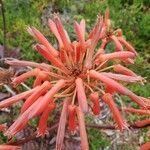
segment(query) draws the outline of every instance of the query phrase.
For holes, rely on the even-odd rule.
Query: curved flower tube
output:
[[[0,131],[3,131],[7,128],[6,124],[0,124]]]
[[[108,105],[112,112],[114,120],[116,121],[117,125],[117,126],[120,130],[121,131],[126,128],[127,128],[127,124],[126,123],[122,118],[120,113],[115,103],[114,102],[112,97],[111,94],[107,93],[102,96],[102,100]]]
[[[21,147],[12,145],[0,145],[0,150],[21,150]]]
[[[140,148],[139,150],[149,150],[150,148],[150,142],[146,142],[148,143],[143,144]]]
[[[76,129],[77,125],[76,114],[76,106],[74,105],[69,105],[68,108],[68,125],[70,132],[74,133]]]
[[[90,96],[90,100],[92,101],[93,105],[92,110],[95,115],[99,115],[100,113],[100,105],[98,92],[93,92],[95,93],[91,93]]]

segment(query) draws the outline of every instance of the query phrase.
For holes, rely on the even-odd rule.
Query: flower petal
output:
[[[76,82],[76,86],[78,101],[79,105],[82,111],[85,113],[88,111],[88,106],[86,97],[85,92],[85,91],[82,79],[81,78],[77,78],[75,82]]]
[[[0,124],[0,131],[4,131],[7,127],[7,125],[5,124]]]
[[[116,47],[116,51],[123,51],[123,48],[120,42],[117,38],[117,37],[113,35],[109,38],[114,41]]]
[[[92,61],[94,53],[94,50],[98,42],[101,31],[102,30],[103,20],[101,17],[99,17],[96,25],[95,29],[94,33],[95,31],[95,35],[91,38],[91,44],[89,48],[89,51],[85,60],[85,68],[90,69],[92,66]]]
[[[148,142],[146,143],[139,147],[141,148],[138,150],[149,150],[150,148],[150,142]]]
[[[41,69],[35,68],[37,69],[34,69],[25,73],[24,73],[21,75],[15,78],[12,83],[16,85],[17,84],[19,84],[24,81],[28,78],[35,76],[37,76],[40,70]]]
[[[132,52],[136,55],[137,55],[137,53],[135,49],[121,36],[119,36],[118,39],[124,46],[125,44],[125,46],[128,50]]]
[[[129,107],[128,108],[124,107],[121,109],[125,111],[125,112],[136,113],[140,115],[150,115],[150,110],[141,109],[137,109]]]
[[[120,113],[114,101],[113,100],[112,96],[110,95],[112,94],[107,93],[102,96],[102,100],[108,105],[112,112],[114,120],[116,121],[117,125],[120,130],[121,131],[127,127],[127,126],[125,122],[122,118]]]
[[[63,88],[64,84],[65,86],[66,81],[62,79],[60,80],[46,93],[43,97],[38,106],[33,109],[32,112],[31,114],[30,112],[30,118],[32,118],[37,114],[38,114],[46,108],[48,104],[52,101],[54,95],[62,88]]]
[[[41,96],[39,99],[38,97],[38,100],[31,105],[26,111],[19,116],[16,120],[8,129],[5,133],[6,136],[11,137],[13,136],[20,131],[25,128],[29,120],[37,115],[39,115],[41,112],[41,110],[39,110],[39,105],[41,106],[40,102],[42,98]],[[35,112],[34,110],[34,112],[32,111],[36,108],[37,109],[38,107],[38,111]]]
[[[28,91],[26,91],[24,92],[9,98],[4,100],[0,102],[0,108],[4,108],[9,106],[16,102],[18,102],[18,101],[28,97],[29,96],[40,87],[36,87]]]
[[[137,76],[134,72],[127,68],[119,64],[115,65],[114,65],[113,69],[115,70],[113,71],[126,75],[131,76],[135,76],[136,77]]]
[[[90,94],[90,98],[93,104],[92,110],[95,115],[99,115],[100,111],[100,107],[99,96],[97,92],[92,93]]]
[[[142,127],[150,125],[150,119],[143,119],[145,120],[136,121],[135,124],[136,126],[141,127]]]
[[[33,86],[34,87],[38,86],[42,84],[42,81],[49,80],[50,80],[49,74],[48,73],[44,71],[40,71],[35,80]]]
[[[51,69],[49,65],[44,63],[37,63],[30,61],[21,61],[16,59],[8,60],[6,58],[5,63],[6,63],[12,66],[18,66],[27,67],[28,66],[38,68],[42,70],[49,71],[51,70],[49,69]]]
[[[52,56],[57,57],[59,53],[58,54],[58,50],[57,52],[54,48],[43,35],[43,34],[34,27],[28,27],[27,31],[33,36],[42,44],[45,46]]]
[[[144,79],[142,77],[138,76],[133,76],[135,77],[120,74],[116,74],[108,72],[109,73],[105,72],[101,72],[101,74],[107,77],[111,78],[115,80],[123,81],[131,83],[134,82],[140,82]]]
[[[53,111],[55,107],[55,102],[54,104],[53,102],[48,105],[48,106],[43,112],[40,118],[38,128],[38,132],[37,136],[42,136],[43,138],[46,133],[47,123],[47,122],[49,114]]]
[[[51,30],[56,37],[59,43],[59,45],[60,49],[64,47],[63,43],[57,28],[55,23],[50,19],[49,18],[48,24]]]
[[[100,73],[96,72],[95,70],[91,70],[89,73],[90,77],[94,78],[101,81],[107,85],[105,86],[108,86],[114,89],[115,91],[120,93],[121,94],[129,96],[132,100],[141,106],[145,108],[146,106],[143,100],[138,96],[131,91],[129,90],[125,87],[120,84],[114,80],[105,76]]]
[[[84,150],[89,150],[88,141],[86,130],[84,119],[84,114],[80,108],[81,107],[77,107],[76,109],[78,120],[79,125],[79,129],[81,141],[81,149]]]
[[[131,52],[121,51],[117,52],[115,52],[107,54],[103,54],[99,55],[98,60],[101,62],[105,62],[103,61],[116,59],[123,60],[121,59],[126,60],[128,58],[134,58],[135,56],[135,54]]]
[[[68,125],[70,132],[73,132],[74,133],[76,129],[77,124],[76,121],[76,106],[74,105],[69,105],[68,108]]]
[[[5,145],[0,145],[0,150],[20,150],[23,149],[19,146],[11,145],[7,145],[3,144]]]
[[[65,50],[69,51],[73,51],[70,44],[70,39],[68,39],[69,37],[67,33],[63,27],[63,26],[58,16],[55,16],[54,21],[56,25],[58,31],[60,35],[61,39],[63,42],[63,43]]]
[[[27,98],[21,109],[21,113],[22,113],[28,109],[39,97],[46,93],[48,89],[50,89],[52,85],[47,81],[45,81],[34,93]]]
[[[60,118],[59,123],[57,134],[56,141],[56,149],[58,150],[62,150],[64,137],[65,135],[66,120],[67,118],[67,110],[69,103],[70,98],[68,98],[64,100],[63,106]]]
[[[81,51],[85,52],[85,43],[84,32],[81,32],[86,29],[82,29],[80,25],[76,22],[74,24],[74,28],[77,36],[81,45],[82,48]]]

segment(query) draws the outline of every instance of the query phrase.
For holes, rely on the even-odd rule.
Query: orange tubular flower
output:
[[[38,128],[38,132],[37,136],[42,136],[43,137],[46,135],[44,134],[48,132],[46,131],[47,125],[47,121],[50,113],[54,110],[55,106],[55,105],[52,101],[52,104],[51,102],[47,108],[46,108],[42,114],[40,119],[39,122]]]
[[[119,64],[113,66],[113,70],[118,73],[119,73],[130,76],[135,76],[136,77],[137,76],[134,72],[123,66]]]
[[[115,80],[123,81],[131,83],[134,82],[139,82],[143,80],[143,78],[139,76],[133,77],[131,75],[131,77],[124,75],[120,74],[116,74],[108,72],[109,73],[103,72],[101,74],[106,76],[107,77],[111,78]]]
[[[6,124],[0,124],[0,131],[3,131],[7,128]]]
[[[60,118],[58,130],[56,140],[56,149],[58,150],[62,150],[64,137],[65,135],[65,129],[67,117],[67,110],[70,98],[66,98],[68,99],[64,100],[64,102]]]
[[[42,44],[47,48],[48,52],[49,52],[55,57],[59,56],[58,55],[58,50],[57,52],[54,48],[43,35],[43,34],[39,32],[36,28],[32,27],[29,27],[28,30],[29,33],[33,36]]]
[[[34,82],[33,87],[35,87],[42,84],[43,81],[48,80],[50,79],[48,74],[46,74],[48,73],[44,71],[40,71],[36,78]]]
[[[0,102],[0,108],[8,107],[24,99],[21,109],[21,112],[14,122],[4,133],[10,137],[14,136],[28,125],[29,120],[39,116],[39,121],[37,133],[38,136],[44,136],[46,132],[48,118],[57,106],[63,107],[60,118],[56,142],[56,149],[58,150],[62,149],[65,130],[68,129],[73,133],[79,131],[81,139],[81,149],[88,150],[88,140],[86,132],[84,116],[90,111],[89,106],[92,106],[93,114],[98,115],[100,114],[100,100],[101,98],[110,109],[113,115],[114,120],[117,124],[118,128],[122,131],[127,126],[121,116],[116,101],[118,100],[115,95],[116,93],[127,96],[141,108],[137,110],[134,110],[130,108],[121,110],[135,113],[149,115],[150,104],[150,100],[146,98],[137,95],[122,85],[122,81],[129,84],[137,82],[141,83],[146,80],[134,73],[134,72],[123,66],[124,63],[133,63],[137,54],[137,53],[134,49],[123,37],[121,29],[113,30],[109,16],[109,10],[107,9],[104,16],[99,16],[94,27],[89,34],[87,33],[85,25],[86,25],[85,20],[81,20],[80,23],[76,22],[74,24],[74,29],[76,34],[77,40],[71,41],[68,34],[63,26],[59,17],[55,14],[53,20],[48,20],[49,28],[56,37],[58,41],[58,51],[53,47],[40,31],[33,27],[29,27],[28,31],[38,42],[32,47],[48,61],[48,63],[38,63],[27,61],[21,61],[14,59],[6,59],[6,63],[12,66],[21,66],[25,67],[30,66],[31,70],[18,76],[12,77],[12,82],[15,86],[27,80],[31,77],[35,78],[32,89],[11,97],[5,100]],[[113,52],[107,53],[106,48],[109,42],[113,42],[116,47]],[[121,61],[122,65],[119,65]]]
[[[143,144],[140,148],[139,150],[149,150],[150,148],[150,142],[146,142],[148,143]]]
[[[68,108],[68,125],[69,129],[73,134],[75,132],[77,124],[76,121],[76,106],[74,105],[69,105]]]
[[[21,109],[21,113],[22,113],[30,107],[37,99],[45,93],[47,92],[47,91],[51,86],[51,84],[47,81],[46,81],[39,87],[40,88],[36,90],[32,95],[27,98]]]
[[[121,131],[126,128],[127,128],[127,126],[125,122],[122,118],[120,113],[115,103],[114,102],[112,97],[111,94],[107,93],[103,95],[102,98],[104,102],[108,105],[111,110],[113,114],[113,117],[117,124],[117,126],[120,130]]]
[[[118,37],[118,39],[120,42],[121,43],[124,45],[125,45],[126,48],[130,51],[136,54],[137,56],[137,53],[133,47],[122,37]]]
[[[0,145],[0,150],[21,150],[21,147],[12,145]]]
[[[67,70],[64,66],[60,59],[59,59],[55,57],[53,57],[53,55],[49,52],[47,50],[43,45],[37,44],[32,47],[36,50],[45,58],[56,66],[60,68],[65,70],[66,72]]]
[[[55,16],[54,21],[56,25],[58,31],[61,39],[63,43],[64,47],[64,49],[68,51],[68,52],[72,51],[71,45],[70,44],[70,40],[67,33],[63,27],[63,26],[58,16]]]
[[[141,97],[140,95],[140,97],[144,102],[149,110],[150,107],[150,100],[147,98]]]
[[[49,65],[44,63],[38,63],[30,61],[31,62],[27,61],[21,61],[14,59],[10,60],[5,60],[6,63],[13,66],[20,66],[24,67],[28,66],[38,68],[46,71],[50,71],[50,69],[51,69]]]
[[[121,51],[123,52],[116,52],[108,54],[103,54],[99,56],[98,60],[101,62],[103,62],[107,60],[118,59],[122,59],[120,60],[124,59],[124,60],[128,58],[134,58],[135,56],[135,54],[131,52],[125,52]]]
[[[87,137],[85,124],[84,119],[84,115],[81,109],[78,107],[77,109],[76,107],[77,117],[78,117],[79,129],[81,140],[81,149],[84,150],[89,150],[88,141]]]
[[[5,101],[0,102],[0,108],[5,108],[13,104],[14,103],[18,102],[18,101],[28,97],[29,96],[33,93],[35,92],[33,91],[35,91],[40,87],[36,87],[28,91],[21,93],[10,98],[3,100]]]
[[[130,107],[127,108],[123,107],[122,109],[127,112],[140,114],[141,115],[150,115],[150,110],[140,109],[128,108]]]
[[[117,38],[116,36],[112,35],[110,38],[113,40],[116,46],[116,51],[123,51],[123,48],[121,44]]]
[[[60,49],[64,47],[62,40],[58,31],[55,23],[50,19],[48,22],[49,24],[50,29],[56,37],[59,43],[59,45]]]
[[[99,115],[100,111],[99,97],[98,92],[95,92],[90,94],[90,98],[93,104],[92,110],[95,115]]]
[[[76,21],[74,27],[75,27],[75,31],[81,45],[81,47],[84,53],[85,51],[85,20],[81,20],[80,24],[79,25]]]
[[[150,125],[150,119],[146,119],[144,120],[136,121],[135,124],[136,126],[141,127],[145,126]]]
[[[131,99],[142,107],[146,107],[146,106],[143,100],[132,92],[120,84],[114,80],[113,80],[110,78],[109,78],[106,76],[93,70],[91,70],[89,74],[91,77],[96,79],[100,80],[110,87],[112,87],[112,89],[115,89],[113,90],[121,94],[129,96]]]
[[[77,78],[76,81],[76,86],[77,92],[78,102],[80,107],[82,111],[86,113],[88,110],[87,99],[86,98],[85,91],[83,86],[83,82],[81,78]]]
[[[33,76],[37,76],[40,70],[41,69],[36,68],[36,69],[30,71],[21,75],[18,77],[14,79],[12,83],[15,85],[19,84],[24,81],[28,78],[32,77]]]
[[[26,127],[27,123],[28,123],[29,119],[33,118],[33,116],[35,117],[36,115],[41,113],[41,110],[40,110],[37,112],[34,111],[33,113],[34,108],[38,108],[37,107],[39,108],[39,106],[38,106],[42,98],[41,96],[37,101],[32,104],[34,105],[31,105],[29,109],[27,109],[24,113],[20,115],[17,119],[8,129],[5,133],[5,135],[9,136],[7,137],[11,137],[13,136],[21,130]]]

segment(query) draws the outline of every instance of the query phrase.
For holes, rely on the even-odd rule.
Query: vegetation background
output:
[[[149,46],[150,34],[150,0],[4,0],[3,2],[5,17],[5,50],[7,54],[10,51],[14,51],[18,48],[20,49],[18,59],[35,60],[39,62],[43,61],[43,58],[36,53],[32,48],[32,44],[34,43],[34,39],[26,32],[26,27],[30,25],[36,27],[46,35],[53,44],[57,42],[50,32],[47,26],[47,19],[52,17],[52,13],[59,12],[64,24],[72,40],[75,36],[73,29],[73,20],[79,20],[85,18],[87,26],[87,32],[94,24],[98,13],[102,15],[108,6],[110,10],[110,14],[114,28],[123,28],[123,33],[127,40],[131,42],[136,49],[139,54],[135,64],[129,67],[138,74],[142,76],[147,78],[147,83],[143,86],[136,84],[129,86],[129,88],[136,93],[142,96],[146,97],[150,97],[150,50]],[[90,145],[92,150],[96,150],[100,147],[107,147],[110,143],[109,139],[105,136],[98,132],[94,130],[90,130],[91,137],[90,138]],[[0,44],[3,45],[4,39],[4,24],[2,14],[0,11]],[[134,146],[125,146],[120,149],[130,150],[134,149]],[[142,135],[146,134],[146,130],[142,130]],[[148,142],[148,137],[144,136],[144,140]],[[135,118],[132,115],[130,119],[134,121]]]

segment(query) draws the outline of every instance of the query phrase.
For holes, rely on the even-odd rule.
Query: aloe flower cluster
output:
[[[97,20],[93,29],[87,34],[85,21],[83,18],[80,23],[76,22],[74,24],[74,30],[76,34],[77,40],[72,42],[62,24],[59,17],[55,14],[53,20],[49,20],[48,24],[51,31],[56,37],[58,42],[58,49],[54,48],[50,42],[45,38],[43,34],[34,27],[28,27],[28,33],[36,39],[37,43],[33,47],[36,51],[46,59],[50,63],[38,63],[27,61],[20,61],[15,59],[5,61],[12,66],[29,66],[33,69],[14,78],[12,84],[16,86],[24,82],[29,78],[33,77],[35,78],[33,86],[30,90],[26,91],[0,102],[0,108],[8,107],[21,100],[25,100],[21,108],[20,114],[14,122],[4,133],[9,137],[13,137],[20,131],[26,127],[30,119],[39,116],[39,121],[37,129],[37,136],[44,136],[47,130],[47,122],[48,118],[53,112],[57,108],[62,106],[56,141],[56,149],[61,150],[62,149],[65,131],[69,130],[71,135],[78,131],[81,138],[81,150],[89,150],[88,139],[86,131],[85,116],[88,113],[93,113],[93,115],[100,115],[101,111],[100,104],[102,102],[106,104],[112,112],[112,116],[116,125],[116,128],[122,131],[128,127],[128,123],[123,118],[121,114],[120,109],[115,102],[115,94],[128,96],[130,100],[138,105],[139,109],[128,107],[121,108],[121,111],[150,115],[150,103],[149,99],[137,95],[121,84],[128,83],[133,83],[137,82],[143,84],[146,80],[124,66],[126,64],[133,64],[137,55],[138,55],[134,48],[125,40],[121,29],[113,30],[109,16],[109,10],[107,9],[104,16],[98,16]],[[113,43],[115,47],[112,53],[105,49],[109,43]],[[139,127],[141,122],[136,122]],[[146,119],[145,124],[150,123]]]

